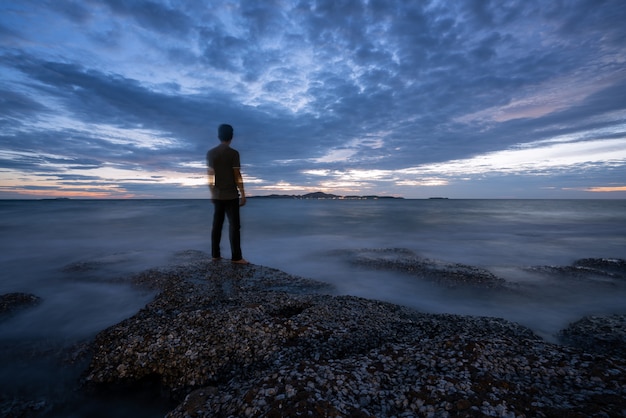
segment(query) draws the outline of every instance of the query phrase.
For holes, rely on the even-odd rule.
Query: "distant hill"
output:
[[[401,197],[381,196],[373,195],[369,195],[361,196],[353,195],[343,196],[321,192],[315,192],[302,195],[284,195],[274,194],[263,196],[251,196],[247,198],[266,199],[316,199],[321,200],[321,199],[344,200],[367,200],[390,199],[404,199]]]

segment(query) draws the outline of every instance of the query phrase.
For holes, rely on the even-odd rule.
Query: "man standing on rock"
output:
[[[237,264],[249,264],[242,256],[240,241],[240,206],[245,206],[246,200],[243,181],[240,170],[240,156],[238,151],[230,147],[234,132],[233,127],[227,124],[223,124],[218,127],[218,137],[221,144],[207,152],[207,172],[212,201],[214,205],[214,212],[211,235],[212,253],[213,260],[221,260],[220,244],[225,215],[228,219],[229,225],[229,235],[231,250],[231,262]]]

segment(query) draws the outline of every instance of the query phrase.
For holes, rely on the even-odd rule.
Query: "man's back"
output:
[[[222,143],[207,153],[207,165],[214,170],[215,176],[215,186],[213,190],[213,199],[226,200],[233,199],[237,199],[239,196],[237,188],[237,182],[234,169],[240,167],[240,159],[238,151],[232,148],[228,144]]]

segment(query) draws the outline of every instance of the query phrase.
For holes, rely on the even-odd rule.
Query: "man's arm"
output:
[[[208,167],[207,170],[208,182],[208,186],[211,190],[212,189],[215,187],[215,171],[212,167]]]
[[[236,184],[240,194],[240,206],[244,206],[246,203],[246,199],[243,180],[241,173],[240,168],[233,168],[235,177]]]

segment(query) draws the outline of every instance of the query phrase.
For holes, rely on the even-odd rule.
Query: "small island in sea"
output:
[[[266,199],[304,199],[333,200],[368,200],[391,199],[405,199],[402,197],[385,196],[371,195],[365,195],[361,196],[355,195],[349,195],[343,196],[321,192],[314,192],[301,195],[271,194],[272,195],[258,196],[250,196],[247,198]]]

